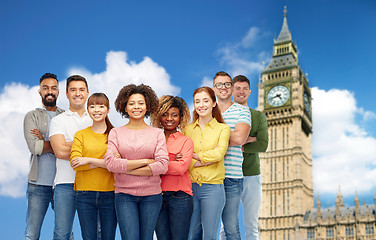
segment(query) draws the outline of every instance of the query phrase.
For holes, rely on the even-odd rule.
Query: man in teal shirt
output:
[[[250,133],[245,145],[243,145],[243,155],[244,159],[242,167],[244,177],[242,198],[244,222],[245,226],[245,239],[250,240],[259,239],[258,228],[258,215],[261,203],[262,189],[260,170],[260,165],[259,152],[265,152],[268,145],[268,128],[266,116],[262,112],[249,108],[251,112],[251,128]],[[235,102],[248,107],[247,103],[250,93],[251,95],[250,82],[244,75],[239,75],[233,78],[233,85],[234,89],[233,94],[233,98]]]

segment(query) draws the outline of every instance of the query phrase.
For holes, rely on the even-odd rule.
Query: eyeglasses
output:
[[[223,83],[220,82],[216,83],[215,82],[214,87],[216,87],[218,89],[223,88],[221,87],[225,86],[225,88],[231,88],[232,86],[232,82],[227,82]]]

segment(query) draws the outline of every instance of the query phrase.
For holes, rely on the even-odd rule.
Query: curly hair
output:
[[[175,96],[176,97],[169,95],[165,95],[160,98],[159,99],[159,104],[158,109],[156,113],[151,119],[152,125],[155,127],[162,128],[162,126],[160,122],[160,120],[163,114],[167,112],[170,108],[175,107],[179,110],[180,121],[179,125],[181,130],[185,128],[187,125],[190,119],[190,114],[189,109],[186,103],[182,98]]]
[[[210,96],[211,100],[215,103],[216,101],[216,97],[214,92],[210,87],[204,86],[194,90],[193,97],[194,98],[196,94],[201,92],[205,92]],[[220,123],[225,123],[220,110],[218,104],[216,104],[212,111],[212,116]],[[195,109],[193,112],[193,122],[195,122],[199,117]]]
[[[144,96],[146,104],[147,110],[145,116],[146,117],[153,116],[157,110],[158,108],[158,98],[156,94],[152,88],[150,86],[142,84],[138,85],[133,84],[129,84],[129,85],[123,87],[119,92],[117,97],[115,101],[115,105],[116,111],[120,113],[123,117],[128,118],[129,118],[129,116],[125,109],[127,105],[129,99],[131,95],[136,94],[140,94]]]

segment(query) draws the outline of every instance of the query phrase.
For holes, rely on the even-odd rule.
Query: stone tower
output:
[[[312,129],[311,91],[307,79],[299,65],[297,48],[293,40],[287,24],[287,11],[285,6],[282,29],[277,39],[274,39],[272,60],[262,72],[259,85],[258,109],[264,112],[268,120],[269,132],[269,144],[267,152],[260,154],[262,185],[262,201],[259,218],[260,239],[276,240],[301,239],[306,237],[300,235],[299,227],[307,210],[313,209],[312,149],[311,145]]]

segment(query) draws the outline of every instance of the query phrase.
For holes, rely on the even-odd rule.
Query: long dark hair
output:
[[[216,99],[214,91],[209,87],[205,86],[204,86],[194,90],[193,94],[193,98],[197,93],[204,92],[208,93],[208,94],[213,102],[216,103]],[[212,111],[212,117],[213,117],[220,123],[225,123],[220,110],[218,106],[218,104],[216,104]],[[193,122],[195,122],[198,118],[199,116],[195,110],[193,112]]]
[[[90,105],[105,105],[109,110],[109,100],[107,96],[103,93],[93,93],[88,99],[87,103],[87,107],[88,109]],[[107,127],[104,133],[104,134],[108,136],[109,133],[112,128],[114,128],[107,115],[106,114],[105,121]]]

